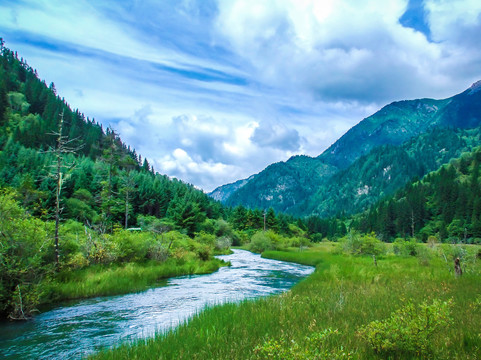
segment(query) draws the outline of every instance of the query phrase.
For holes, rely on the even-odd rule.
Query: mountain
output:
[[[152,216],[170,221],[175,227],[193,235],[205,218],[218,219],[223,213],[222,206],[192,186],[156,173],[150,164],[122,141],[112,128],[103,129],[102,125],[87,117],[78,110],[72,110],[66,101],[57,94],[54,83],[49,86],[39,78],[37,72],[14,52],[4,46],[3,41],[0,37],[0,189],[14,190],[17,198],[29,213],[44,220],[52,220],[56,207],[56,201],[62,204],[62,218],[76,220],[104,230],[120,227],[137,226],[141,217]],[[57,201],[55,188],[60,177],[61,187],[60,197]],[[60,150],[60,138],[64,145],[64,150]]]
[[[440,240],[452,242],[481,243],[481,181],[480,176],[481,148],[477,147],[474,151],[463,154],[434,172],[429,173],[420,181],[411,182],[390,196],[371,206],[369,210],[363,213],[355,215],[352,219],[351,227],[366,233],[374,231],[384,239],[402,238],[415,236],[426,241],[433,236]]]
[[[340,212],[349,213],[360,211],[387,194],[391,193],[414,177],[421,177],[464,151],[470,151],[479,139],[479,131],[467,131],[481,126],[481,82],[477,82],[461,94],[443,100],[423,99],[394,102],[386,106],[351,129],[318,157],[296,156],[287,161],[274,164],[244,182],[243,186],[235,189],[228,187],[223,189],[225,193],[232,193],[222,201],[231,206],[242,205],[252,208],[269,208],[299,216],[317,215],[330,216]],[[375,174],[378,183],[373,186],[372,181]],[[447,139],[444,144],[443,136]]]
[[[217,188],[213,191],[209,193],[209,196],[213,198],[215,200],[222,202],[226,201],[232,194],[234,192],[245,185],[248,182],[256,175],[254,175],[246,179],[236,181],[236,182],[224,185]]]

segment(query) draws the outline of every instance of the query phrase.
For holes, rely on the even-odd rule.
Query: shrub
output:
[[[468,258],[468,253],[467,248],[466,246],[458,245],[446,244],[442,244],[439,249],[441,255],[446,261],[450,261],[455,259],[459,257],[461,261],[464,261],[467,256]]]
[[[216,238],[215,249],[219,251],[224,251],[229,249],[232,244],[232,240],[228,237],[226,236]]]
[[[76,269],[80,269],[85,267],[89,264],[87,259],[85,257],[81,252],[77,252],[70,257],[68,262],[66,264],[69,268]]]
[[[112,242],[116,245],[118,252],[117,256],[120,261],[138,261],[145,260],[152,241],[150,234],[146,233],[136,233],[122,230],[113,233],[110,237]]]
[[[418,253],[419,249],[419,245],[416,241],[416,239],[412,238],[410,240],[406,240],[399,238],[394,241],[393,245],[393,249],[394,253],[395,254],[399,256],[416,256]]]
[[[341,347],[335,350],[327,349],[325,345],[327,340],[333,335],[338,334],[338,330],[326,329],[323,331],[314,333],[305,338],[305,346],[301,346],[293,340],[289,341],[282,337],[280,341],[272,340],[267,340],[262,346],[257,346],[254,350],[256,359],[276,360],[314,360],[329,359],[334,360],[351,359],[351,354]]]
[[[42,278],[53,270],[53,244],[46,230],[46,224],[37,219],[32,217],[16,202],[11,194],[0,194],[0,314],[4,313],[15,319],[22,319],[29,317],[38,302],[38,294],[36,285]]]
[[[216,238],[214,235],[203,232],[199,232],[195,237],[194,240],[201,244],[205,244],[213,247],[216,242]]]
[[[358,335],[370,345],[373,350],[379,353],[400,355],[401,354],[423,356],[429,355],[433,351],[432,344],[433,335],[449,325],[452,321],[450,317],[450,311],[453,305],[452,300],[446,301],[435,299],[430,306],[425,302],[417,306],[410,302],[400,309],[391,314],[391,318],[381,321],[374,321],[363,327],[358,330]]]
[[[232,227],[229,223],[222,219],[220,219],[215,222],[215,235],[218,237],[227,236],[231,236],[231,235],[233,231]]]
[[[148,251],[148,258],[149,258],[156,261],[163,262],[167,260],[169,255],[169,252],[167,248],[160,242],[156,242],[152,243]]]
[[[380,255],[386,253],[386,247],[384,243],[377,239],[374,233],[362,235],[352,230],[349,234],[340,240],[343,246],[344,251],[350,253],[350,254],[361,255],[365,254],[370,255]]]
[[[434,248],[438,242],[438,238],[435,236],[429,236],[427,239],[427,243],[430,248]]]
[[[249,250],[256,253],[261,253],[267,250],[271,250],[275,249],[270,238],[266,234],[266,232],[256,232],[258,233],[254,234],[248,247]]]
[[[318,233],[316,233],[310,236],[312,242],[317,243],[322,242],[323,238],[322,234]]]
[[[200,244],[196,247],[195,252],[196,254],[199,259],[203,261],[206,261],[210,259],[212,254],[212,248],[209,246],[205,244]]]
[[[289,245],[292,247],[303,248],[308,246],[309,245],[309,241],[307,238],[303,237],[292,237],[289,242]]]

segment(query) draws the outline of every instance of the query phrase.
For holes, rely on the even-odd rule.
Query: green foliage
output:
[[[393,250],[394,254],[401,256],[415,256],[418,254],[420,247],[416,240],[417,239],[412,238],[408,240],[398,238],[394,241],[393,246]]]
[[[0,194],[0,313],[6,314],[15,319],[21,319],[30,316],[38,302],[38,298],[36,284],[54,269],[48,264],[53,255],[52,241],[47,232],[45,224],[29,215],[20,207],[11,194]]]
[[[395,354],[399,356],[417,355],[426,356],[434,351],[431,339],[451,324],[452,320],[450,314],[453,305],[452,301],[442,301],[435,298],[430,306],[426,302],[416,305],[411,302],[391,314],[390,318],[382,321],[374,321],[367,325],[359,329],[358,334],[365,341],[377,352],[388,354]]]
[[[481,180],[479,176],[479,165],[481,161],[481,148],[476,148],[473,152],[464,153],[461,157],[442,167],[438,171],[427,174],[421,181],[413,181],[400,190],[394,195],[372,206],[369,211],[354,217],[353,226],[362,231],[374,231],[382,236],[386,241],[396,237],[414,236],[425,242],[434,237],[443,242],[458,243],[474,243],[476,238],[481,234]]]
[[[258,232],[252,236],[250,243],[248,247],[250,251],[257,253],[261,253],[267,250],[272,250],[275,248],[270,237],[264,232]]]
[[[351,254],[358,255],[380,255],[386,253],[386,247],[384,243],[377,239],[374,233],[368,234],[361,234],[352,230],[348,235],[341,239],[339,241],[343,247],[344,251]]]
[[[216,239],[215,246],[215,250],[218,252],[223,253],[229,250],[232,245],[232,241],[230,237],[224,236]]]
[[[113,247],[116,251],[115,258],[122,262],[139,262],[147,259],[149,250],[151,248],[153,241],[152,235],[147,232],[143,232],[137,233],[123,230],[119,230],[110,235],[105,235],[106,241],[112,243]]]
[[[233,184],[229,190],[223,187],[222,191],[229,196],[225,203],[231,206],[242,205],[252,208],[268,208],[298,216],[309,216],[314,214],[323,218],[344,214],[353,214],[363,210],[406,185],[414,178],[420,178],[467,151],[471,151],[480,143],[481,107],[481,93],[471,94],[465,92],[449,99],[441,100],[425,99],[399,102],[388,105],[376,113],[360,122],[318,157],[296,156],[285,162],[273,164],[261,172],[244,181],[243,186],[239,188],[239,184]],[[419,198],[407,198],[403,206],[407,216],[401,219],[401,224],[395,224],[397,218],[391,218],[392,222],[385,223],[386,236],[397,236],[389,233],[390,226],[399,226],[399,237],[412,236],[412,223],[405,221],[413,214],[415,231],[421,228],[424,214],[419,206]],[[445,196],[454,200],[445,204],[447,208],[468,197],[457,198],[454,192],[448,191]],[[452,213],[448,210],[445,221],[448,225],[451,221]],[[470,162],[464,162],[462,170],[469,168]],[[367,233],[373,229],[362,229]]]
[[[277,342],[280,354],[291,355],[291,346],[297,346],[300,354],[313,350],[307,339],[328,329],[338,329],[326,337],[320,350],[336,354],[342,350],[355,359],[409,359],[422,357],[400,351],[393,353],[376,353],[365,340],[356,334],[359,329],[376,320],[388,319],[390,315],[406,305],[405,298],[412,299],[412,304],[433,304],[432,299],[438,299],[442,304],[453,298],[449,316],[455,320],[449,326],[437,329],[429,339],[432,348],[437,349],[427,357],[438,359],[478,359],[481,354],[479,327],[481,321],[479,279],[481,272],[481,263],[477,260],[472,272],[457,279],[447,270],[444,260],[433,258],[429,267],[421,266],[415,257],[382,256],[378,258],[378,267],[373,266],[371,257],[340,255],[333,253],[337,243],[321,242],[302,252],[296,250],[267,252],[262,255],[281,260],[316,265],[316,271],[285,294],[255,300],[210,307],[197,314],[187,322],[168,332],[159,334],[154,338],[125,343],[113,350],[106,350],[94,356],[95,359],[150,359],[154,358],[173,359],[220,359],[231,360],[254,359],[257,355],[253,349]],[[415,306],[418,316],[420,307]]]
[[[284,338],[281,338],[280,341],[272,340],[267,340],[262,346],[257,346],[254,350],[255,354],[254,358],[260,360],[264,359],[268,360],[272,359],[277,360],[334,360],[351,359],[352,357],[350,353],[342,348],[334,350],[325,348],[325,344],[329,337],[338,334],[338,330],[333,330],[329,328],[321,332],[314,333],[306,337],[304,347],[293,341],[288,341]]]

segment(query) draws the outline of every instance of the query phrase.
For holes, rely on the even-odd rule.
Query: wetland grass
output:
[[[451,268],[439,257],[431,259],[428,266],[415,257],[384,256],[377,259],[377,267],[370,256],[353,256],[333,253],[331,245],[323,244],[306,251],[272,252],[264,254],[273,258],[307,264],[317,264],[316,271],[288,292],[281,295],[233,304],[226,304],[206,309],[196,315],[192,319],[168,332],[131,344],[123,344],[117,349],[100,352],[94,359],[256,359],[258,355],[253,349],[271,340],[289,344],[297,344],[302,348],[310,335],[330,329],[338,331],[323,343],[326,351],[333,354],[343,348],[350,354],[347,358],[360,359],[385,359],[387,355],[374,352],[358,334],[359,329],[373,321],[389,318],[390,314],[410,302],[418,304],[436,299],[453,302],[451,325],[431,339],[432,347],[437,351],[431,356],[437,359],[481,359],[481,288],[480,283],[481,267],[478,259],[462,277],[455,277]],[[410,358],[393,354],[391,358]]]

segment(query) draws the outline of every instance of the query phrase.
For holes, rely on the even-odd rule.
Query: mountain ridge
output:
[[[384,145],[401,146],[409,140],[438,128],[467,129],[481,126],[481,94],[478,90],[481,82],[476,82],[468,89],[449,98],[437,100],[428,98],[397,101],[383,107],[372,115],[362,120],[317,157],[310,157],[302,155],[294,156],[287,161],[271,164],[259,173],[252,176],[239,187],[232,189],[229,184],[223,186],[223,190],[230,195],[220,201],[231,206],[243,205],[251,208],[267,208],[272,207],[277,211],[283,211],[295,215],[305,216],[312,214],[299,209],[299,204],[307,202],[309,197],[320,191],[333,175],[346,169],[359,159],[379,147]],[[433,159],[427,159],[431,164]],[[425,175],[421,172],[419,176]]]

